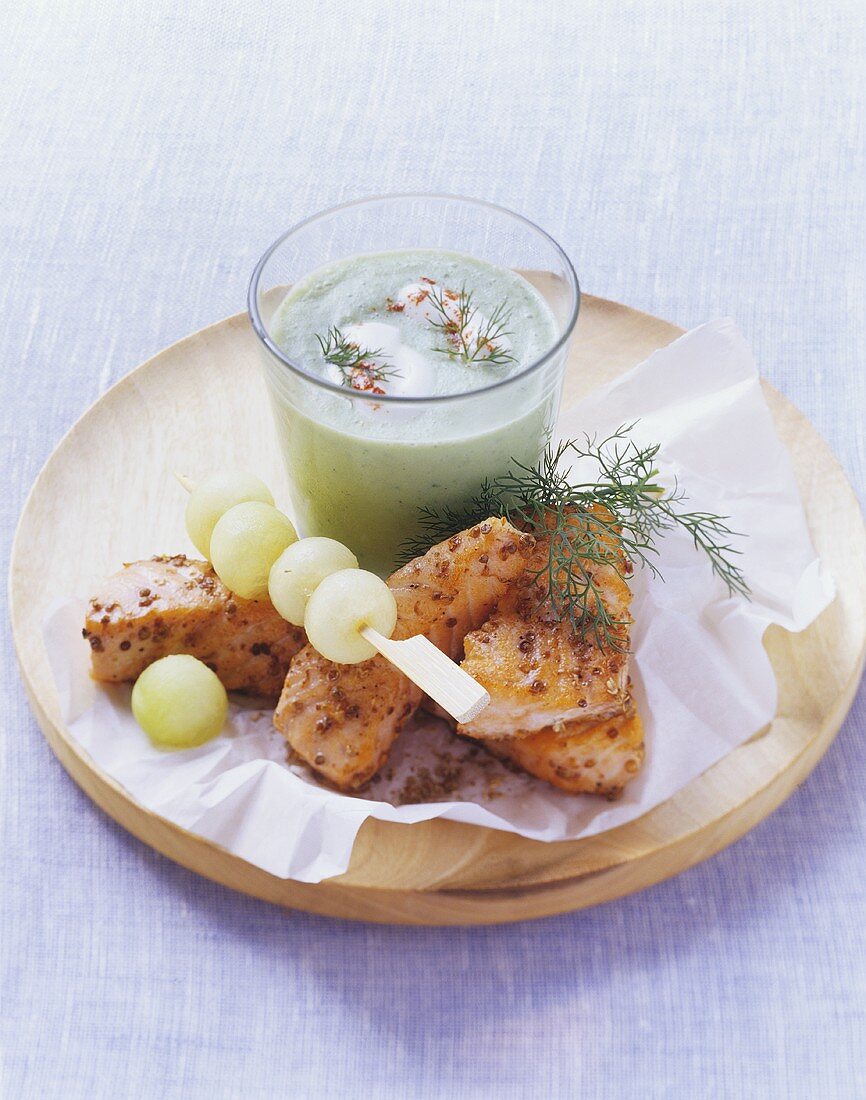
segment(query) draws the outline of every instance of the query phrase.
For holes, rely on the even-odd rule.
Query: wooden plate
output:
[[[245,315],[237,315],[172,345],[119,382],[86,413],[59,444],[36,481],[21,518],[13,550],[10,585],[13,630],[25,685],[46,738],[68,772],[98,805],[141,840],[190,869],[233,888],[279,904],[346,918],[413,924],[495,923],[537,917],[597,904],[653,884],[706,858],[740,837],[779,805],[812,770],[836,734],[852,700],[862,671],[866,641],[866,530],[854,495],[831,451],[798,411],[769,386],[765,389],[780,435],[791,451],[816,547],[838,580],[840,596],[810,629],[795,636],[773,627],[765,639],[780,685],[779,712],[769,728],[733,752],[667,802],[636,821],[587,840],[548,844],[454,822],[436,821],[408,826],[368,820],[359,835],[348,872],[316,886],[278,879],[144,809],[90,760],[65,731],[41,638],[41,624],[48,604],[59,595],[85,594],[120,562],[188,547],[173,468],[193,472],[233,462],[259,471],[285,501],[286,488],[258,363],[258,349]],[[565,404],[603,381],[614,377],[681,334],[675,326],[609,301],[585,297],[570,366]]]

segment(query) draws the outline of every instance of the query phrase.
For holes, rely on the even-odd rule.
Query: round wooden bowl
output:
[[[410,924],[482,924],[534,918],[605,902],[670,877],[732,843],[779,805],[813,769],[839,728],[857,689],[866,649],[866,530],[853,492],[831,451],[803,416],[769,385],[765,391],[780,435],[792,455],[816,548],[837,579],[839,597],[807,631],[794,635],[772,627],[765,639],[780,688],[778,712],[772,724],[659,807],[631,823],[583,841],[544,843],[444,820],[404,826],[369,820],[360,831],[347,873],[314,886],[277,878],[143,808],[92,762],[64,728],[41,636],[45,608],[57,597],[88,593],[121,562],[188,548],[174,469],[195,472],[233,462],[257,471],[287,500],[284,469],[277,453],[255,339],[244,313],[204,329],[168,348],[125,377],[88,410],[55,449],[32,489],[20,521],[12,556],[10,591],[13,631],[25,685],[41,728],[64,767],[93,800],[133,834],[171,859],[222,884],[278,904],[346,918]],[[680,336],[678,327],[612,302],[586,296],[570,362],[565,405]]]

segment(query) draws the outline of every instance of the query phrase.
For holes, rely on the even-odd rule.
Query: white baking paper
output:
[[[45,623],[45,640],[69,731],[97,764],[146,807],[279,877],[314,883],[346,870],[357,831],[367,817],[406,823],[441,817],[551,841],[589,836],[630,821],[658,805],[768,723],[776,710],[776,684],[761,638],[771,622],[793,631],[804,629],[833,600],[834,586],[815,556],[789,459],[775,432],[749,349],[733,322],[722,319],[692,331],[569,411],[559,424],[562,437],[605,431],[638,419],[633,435],[642,442],[660,442],[662,479],[679,479],[693,508],[729,515],[731,528],[748,535],[737,542],[753,599],[731,598],[684,533],[675,532],[662,540],[658,563],[664,582],[641,571],[634,580],[633,676],[636,700],[646,728],[647,764],[619,802],[563,794],[537,779],[512,773],[486,754],[453,737],[442,722],[422,717],[402,734],[382,775],[363,796],[342,795],[320,786],[306,769],[286,763],[284,743],[271,726],[270,713],[235,702],[225,734],[198,749],[168,753],[154,748],[131,717],[128,686],[105,687],[89,680],[89,650],[81,635],[86,602],[71,599],[55,607]],[[437,801],[404,804],[423,791],[427,776],[450,790]]]

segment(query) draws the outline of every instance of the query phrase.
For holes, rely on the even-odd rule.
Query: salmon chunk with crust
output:
[[[395,738],[422,701],[422,691],[380,656],[353,666],[331,663],[308,645],[292,661],[273,722],[285,738],[293,752],[318,774],[343,791],[363,787],[383,765]],[[398,640],[423,633],[453,659],[460,660],[464,635],[487,620],[514,581],[522,574],[535,540],[500,519],[490,519],[452,537],[395,572],[387,581],[397,601],[398,617],[393,637]]]
[[[355,790],[363,786],[384,764],[391,746],[406,722],[419,706],[423,694],[412,682],[380,656],[354,665],[330,663],[307,644],[292,661],[274,717],[274,726],[285,737],[293,758],[305,763],[315,772],[341,790]]]
[[[625,786],[641,770],[645,754],[643,726],[634,709],[599,722],[568,722],[544,729],[527,737],[484,741],[490,751],[519,765],[522,769],[564,791],[574,794],[584,793],[601,795],[611,800],[619,799]]]
[[[89,603],[83,634],[91,648],[92,676],[97,680],[115,683],[135,680],[151,663],[169,654],[191,654],[213,669],[226,689],[277,699],[293,656],[307,643],[304,631],[281,618],[269,601],[251,601],[235,596],[222,584],[209,563],[177,555],[158,557],[130,564],[106,580]]]
[[[525,737],[559,723],[599,721],[620,715],[630,707],[628,668],[628,629],[631,592],[624,578],[627,571],[624,559],[618,568],[608,564],[584,563],[611,619],[615,621],[618,648],[600,646],[591,635],[581,638],[567,621],[557,621],[544,603],[544,589],[539,575],[548,561],[549,537],[539,539],[524,573],[487,621],[464,639],[465,657],[461,666],[488,690],[492,701],[472,722],[459,726],[458,733],[475,738]]]

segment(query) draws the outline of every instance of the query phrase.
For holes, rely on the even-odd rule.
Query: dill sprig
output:
[[[325,336],[315,335],[325,361],[337,367],[340,372],[342,384],[361,390],[376,390],[377,384],[390,378],[399,377],[399,372],[394,368],[373,362],[374,359],[388,358],[381,349],[369,349],[349,340],[337,326],[332,326]]]
[[[634,424],[624,425],[604,439],[587,436],[550,445],[535,468],[516,462],[506,474],[483,482],[476,494],[459,507],[423,508],[419,516],[419,534],[401,548],[406,560],[424,553],[430,546],[493,515],[505,518],[520,528],[548,538],[545,561],[531,578],[538,586],[540,607],[558,620],[568,622],[573,632],[582,638],[590,637],[602,648],[623,651],[628,621],[616,619],[606,604],[597,576],[600,567],[611,569],[627,581],[636,565],[661,576],[655,561],[658,537],[677,527],[687,531],[696,549],[706,554],[713,572],[724,582],[730,594],[750,595],[747,581],[733,558],[740,553],[730,542],[738,536],[725,522],[728,517],[684,508],[686,496],[677,483],[669,490],[659,483],[656,461],[661,445],[640,446],[629,436]],[[585,482],[572,477],[574,461],[588,459],[596,464],[596,477]]]
[[[467,365],[481,362],[491,365],[503,365],[517,361],[513,356],[500,347],[501,340],[513,334],[508,328],[511,312],[504,301],[497,306],[492,314],[476,332],[472,334],[471,325],[478,312],[473,302],[472,292],[466,290],[465,285],[456,297],[448,298],[448,292],[431,287],[427,296],[437,316],[428,320],[431,326],[444,335],[447,347],[436,351],[458,357]]]

